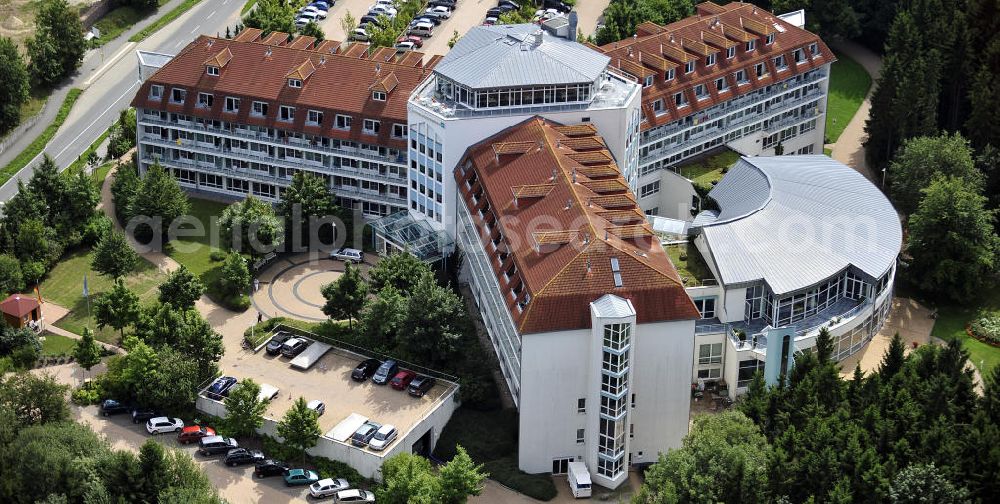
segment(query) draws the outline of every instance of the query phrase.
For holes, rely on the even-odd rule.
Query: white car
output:
[[[369,36],[366,31],[362,28],[356,28],[351,35],[352,40],[365,42],[369,40]]]
[[[397,13],[398,13],[396,9],[390,6],[380,5],[375,5],[369,10],[368,15],[374,16],[385,15],[391,19],[396,17]]]
[[[406,41],[398,43],[394,46],[397,52],[403,52],[412,51],[416,48],[414,43],[409,41]]]
[[[343,479],[339,479],[325,478],[314,483],[309,487],[310,496],[314,498],[322,498],[332,496],[341,491],[349,489],[349,484],[347,480]]]
[[[434,16],[439,18],[446,19],[450,18],[451,14],[451,10],[446,7],[442,6],[429,7],[425,12],[425,15]]]
[[[263,402],[268,402],[272,400],[277,396],[279,392],[279,388],[269,384],[263,383],[260,386],[260,391],[258,395],[258,399]]]
[[[325,411],[325,405],[322,401],[316,400],[312,400],[307,403],[307,409],[317,412],[317,416],[322,416]]]
[[[156,417],[147,421],[146,425],[146,429],[150,434],[173,433],[180,433],[184,426],[184,421],[178,418]]]
[[[345,262],[358,263],[362,262],[362,251],[351,248],[342,248],[330,253],[330,259],[337,259]]]
[[[368,445],[372,450],[381,451],[391,444],[393,440],[397,437],[398,431],[393,425],[386,424],[379,428]]]
[[[311,13],[315,15],[319,19],[326,19],[327,15],[327,11],[318,8],[315,6],[312,5],[305,7],[299,11],[299,18],[305,13]]]
[[[375,503],[375,497],[372,492],[358,489],[351,489],[349,490],[345,490],[338,492],[334,495],[334,503]]]

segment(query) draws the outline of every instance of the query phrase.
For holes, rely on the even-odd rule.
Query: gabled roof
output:
[[[591,303],[611,294],[634,305],[639,322],[693,319],[699,315],[687,294],[677,272],[636,203],[613,160],[604,162],[615,170],[615,177],[591,179],[585,172],[590,155],[608,156],[606,149],[594,150],[594,146],[605,144],[592,128],[563,126],[535,116],[470,147],[454,172],[461,196],[482,235],[483,247],[493,256],[490,261],[512,317],[521,333],[535,333],[591,327]],[[536,147],[498,156],[495,145],[532,145]]]
[[[764,280],[775,294],[782,294],[809,287],[851,266],[874,278],[880,278],[894,263],[901,249],[902,233],[898,215],[882,192],[856,170],[822,155],[804,156],[744,157],[737,162],[708,195],[719,204],[720,212],[702,212],[691,225],[704,235],[721,281],[725,286]]]
[[[554,84],[589,83],[595,81],[608,66],[609,58],[579,43],[554,36],[533,24],[476,26],[463,36],[435,68],[435,73],[473,89]]]
[[[12,294],[0,303],[0,311],[15,317],[23,317],[40,306],[37,299],[29,295],[17,294]]]

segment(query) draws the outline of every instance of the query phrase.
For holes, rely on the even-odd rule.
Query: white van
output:
[[[591,488],[592,484],[589,472],[584,462],[569,462],[567,474],[567,479],[572,493],[575,498],[587,498],[591,497]]]
[[[415,25],[409,30],[408,34],[415,35],[425,37],[432,37],[433,25],[430,23],[424,22],[420,22]]]

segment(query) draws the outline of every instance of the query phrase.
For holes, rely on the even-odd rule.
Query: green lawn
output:
[[[88,326],[95,330],[95,337],[103,342],[116,343],[119,337],[118,333],[109,327],[99,330],[88,314],[88,304],[82,293],[83,277],[87,276],[88,288],[92,302],[97,294],[104,292],[110,288],[111,280],[90,270],[91,254],[89,249],[81,249],[65,255],[42,282],[40,290],[43,298],[69,309],[70,313],[54,325],[80,335],[84,327]],[[158,294],[157,286],[165,279],[165,275],[149,262],[142,260],[136,270],[125,279],[127,286],[138,295],[144,304],[155,300]]]
[[[738,160],[740,156],[737,152],[725,148],[715,154],[697,159],[689,163],[684,164],[678,167],[679,174],[692,181],[695,186],[700,187],[707,191],[711,189],[715,183],[722,179],[724,172]]]
[[[714,278],[707,265],[703,260],[700,253],[694,245],[690,244],[683,244],[681,245],[672,245],[665,248],[672,262],[678,271],[685,284],[691,286],[700,285],[702,280]]]
[[[866,96],[871,85],[871,77],[860,64],[843,54],[836,54],[838,61],[832,64],[829,88],[826,123],[826,143],[835,143],[855,114]]]
[[[42,355],[69,355],[74,351],[77,340],[63,336],[50,333],[46,333],[43,337],[45,338],[42,344]]]
[[[164,14],[152,23],[142,30],[136,33],[129,38],[129,42],[141,42],[160,29],[164,26],[170,23],[199,3],[202,0],[186,0],[170,11]]]
[[[94,39],[90,42],[92,47],[99,47],[116,38],[140,21],[157,12],[157,9],[143,8],[136,8],[125,4],[110,11],[98,20],[95,25],[100,31],[101,35],[99,39]],[[158,7],[165,4],[170,0],[158,0]]]
[[[13,160],[0,170],[0,184],[4,183],[25,166],[41,152],[65,120],[82,91],[81,89],[74,88],[69,91],[60,108],[53,122],[49,124],[41,134],[33,140],[31,144],[15,157]]]
[[[946,340],[957,338],[963,342],[966,349],[970,355],[970,359],[980,370],[984,374],[1000,364],[1000,348],[994,347],[970,337],[965,331],[966,325],[974,319],[981,310],[1000,312],[1000,289],[996,288],[991,291],[983,294],[980,306],[941,306],[938,311],[938,316],[931,335]]]

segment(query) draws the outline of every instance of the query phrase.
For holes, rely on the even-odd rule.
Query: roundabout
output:
[[[252,296],[253,306],[266,318],[279,316],[314,322],[324,321],[328,318],[322,311],[325,300],[321,292],[322,287],[338,279],[343,273],[345,266],[342,261],[327,259],[313,259],[304,254],[278,259],[258,274],[259,288]],[[367,265],[361,264],[362,271],[367,270]]]

